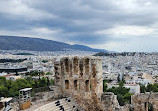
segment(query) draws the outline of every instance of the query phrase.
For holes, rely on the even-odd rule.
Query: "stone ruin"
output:
[[[71,97],[76,100],[76,101],[82,108],[86,110],[93,111],[100,110],[101,105],[100,107],[101,100],[100,102],[101,94],[103,93],[103,89],[102,70],[102,63],[101,59],[93,57],[63,57],[60,61],[56,62],[54,66],[55,72],[55,84],[60,86],[63,93],[63,95],[70,97]]]
[[[129,104],[123,105],[125,106],[120,106],[117,99],[117,95],[113,95],[115,94],[111,92],[105,92],[107,93],[103,93],[101,97],[101,103],[103,111],[129,111]]]
[[[150,94],[136,94],[132,96],[131,101],[132,101],[130,105],[129,104],[123,105],[125,106],[120,106],[117,100],[117,96],[110,92],[103,93],[103,89],[102,68],[102,61],[100,58],[96,57],[80,57],[74,56],[76,57],[64,57],[59,60],[61,61],[56,61],[54,65],[55,73],[55,85],[56,85],[60,88],[61,92],[64,97],[70,97],[74,99],[80,107],[86,111],[137,111],[150,111],[149,109],[149,105],[153,105],[153,111],[158,111],[158,93]]]
[[[131,101],[132,99],[131,103],[132,101],[132,106],[134,111],[158,111],[158,93],[146,93],[144,94],[137,94],[133,95]]]

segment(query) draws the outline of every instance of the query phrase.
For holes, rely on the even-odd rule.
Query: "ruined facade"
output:
[[[125,106],[120,106],[117,99],[117,95],[113,95],[115,94],[111,92],[106,92],[101,95],[101,100],[102,110],[105,111],[129,111],[129,104],[123,105]]]
[[[86,110],[92,111],[101,110],[100,106],[101,101],[100,103],[101,94],[103,93],[103,89],[102,70],[102,63],[101,59],[94,57],[63,57],[60,61],[56,62],[54,66],[55,72],[55,83],[60,86],[62,91],[65,96],[69,96],[74,98],[81,107]]]
[[[148,93],[144,93],[146,94],[136,94],[132,96],[132,102],[133,110],[136,111],[158,111],[158,93],[150,93],[152,94]]]
[[[78,104],[81,108],[87,111],[128,111],[129,107],[128,106],[122,107],[120,107],[116,98],[116,97],[117,96],[112,93],[103,93],[103,88],[102,69],[102,62],[100,58],[94,57],[64,57],[59,60],[61,61],[56,61],[54,65],[55,73],[55,84],[59,86],[64,96],[73,98]]]
[[[138,111],[158,111],[158,93],[147,94],[136,94],[132,96],[131,100],[131,104],[126,104],[125,106],[121,106],[118,104],[117,97],[114,93],[110,92],[103,93],[103,89],[102,70],[102,63],[101,59],[94,57],[64,57],[60,59],[60,61],[55,62],[54,66],[55,72],[55,83],[60,89],[63,96],[70,97],[74,99],[77,102],[80,107],[87,111]]]

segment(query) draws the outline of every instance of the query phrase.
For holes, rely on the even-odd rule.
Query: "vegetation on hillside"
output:
[[[25,75],[28,76],[38,76],[41,77],[39,76],[46,74],[42,71],[34,70],[31,71],[26,73]]]
[[[22,62],[28,59],[0,59],[0,63],[11,62],[13,63]]]
[[[120,56],[135,56],[136,52],[128,52],[116,53],[112,52],[114,53],[106,52],[100,52],[94,55],[95,56],[113,56],[111,57]]]
[[[121,106],[125,105],[125,103],[131,103],[131,95],[134,95],[128,91],[131,89],[127,88],[126,88],[122,85],[125,83],[121,82],[123,81],[119,82],[119,87],[113,87],[109,89],[107,89],[107,83],[106,85],[104,80],[103,83],[104,83],[103,87],[103,91],[106,92],[113,92],[116,96],[117,94],[117,99],[119,103]]]
[[[103,91],[106,92],[113,92],[116,96],[117,94],[117,99],[119,103],[121,106],[125,105],[125,103],[130,103],[131,101],[131,97],[133,94],[129,92],[130,89],[129,88],[125,88],[124,85],[123,87],[124,81],[120,81],[119,83],[119,87],[113,87],[109,89],[108,88],[108,87],[106,83],[107,83],[111,82],[108,80],[104,80],[103,83]],[[158,92],[158,84],[154,83],[156,84],[149,84],[145,87],[144,85],[140,84],[140,93],[151,92]]]
[[[17,53],[15,54],[13,55],[33,55],[35,54],[27,53]]]
[[[141,93],[150,92],[158,92],[158,84],[154,83],[156,84],[149,84],[145,87],[144,85],[140,84],[140,91]]]
[[[49,61],[47,60],[43,60],[40,62],[46,63]]]
[[[107,50],[101,49],[94,49],[87,46],[81,45],[72,45],[62,42],[55,41],[43,39],[37,38],[22,37],[18,36],[8,36],[0,35],[0,50],[19,50],[36,51],[57,51],[74,50],[86,51],[97,52],[104,52]]]
[[[17,79],[16,81],[6,80],[6,78],[4,77],[0,77],[0,97],[14,97],[19,95],[19,90],[25,88],[29,88],[27,87],[35,89],[38,88],[47,86],[55,84],[54,83],[54,81],[52,80],[47,79],[49,78],[43,77],[41,78],[43,79],[35,80],[35,81],[31,79],[33,78],[29,77],[25,79]]]

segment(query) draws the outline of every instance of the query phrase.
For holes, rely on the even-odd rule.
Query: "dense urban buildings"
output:
[[[137,111],[149,111],[152,109],[155,111],[158,109],[157,104],[156,95],[158,91],[157,83],[158,63],[158,53],[127,53],[123,54],[115,53],[110,53],[103,56],[99,56],[94,52],[90,52],[86,53],[82,51],[76,51],[67,53],[63,52],[45,52],[36,52],[24,51],[20,52],[12,51],[1,51],[0,58],[0,76],[6,78],[6,83],[10,81],[17,83],[17,81],[24,80],[28,81],[30,85],[24,85],[20,88],[26,88],[31,87],[33,92],[37,92],[30,98],[32,104],[28,110],[38,110],[37,106],[41,100],[42,106],[38,108],[44,111],[49,110],[45,104],[46,100],[50,102],[48,105],[53,109],[62,106],[60,109],[82,110],[86,110],[95,111],[99,110],[110,111],[126,111],[130,110]],[[17,91],[13,96],[11,92],[7,94],[1,93],[2,102],[3,97],[11,97],[18,96],[19,89],[18,88],[14,90]],[[19,110],[20,106],[15,102],[11,102],[7,101],[12,105],[7,107],[13,107],[11,111]],[[61,101],[58,107],[54,106],[56,103],[55,99]],[[28,104],[23,102],[23,108],[27,108],[24,104]],[[2,85],[0,89],[3,92]],[[138,104],[139,100],[142,104]],[[143,97],[146,98],[143,101]],[[53,84],[50,82],[53,81]]]

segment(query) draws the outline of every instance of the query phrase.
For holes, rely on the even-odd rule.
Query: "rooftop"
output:
[[[21,91],[28,91],[32,89],[33,88],[26,88],[24,89],[19,90]]]

